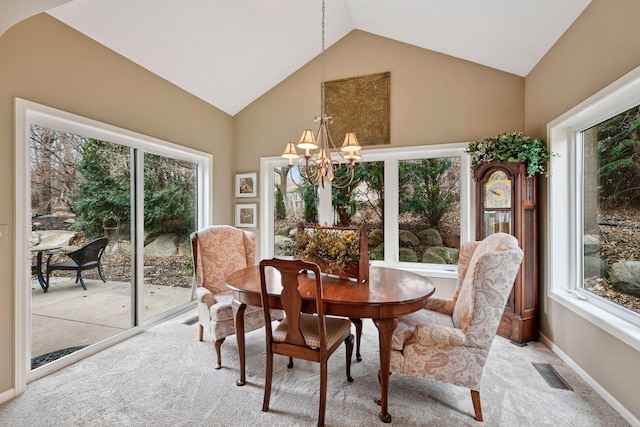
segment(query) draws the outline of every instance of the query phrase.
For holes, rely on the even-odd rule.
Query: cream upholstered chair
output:
[[[238,270],[255,265],[256,249],[256,235],[251,232],[245,231],[226,225],[216,225],[207,227],[191,234],[191,240],[195,278],[195,294],[198,302],[199,318],[199,340],[203,341],[203,333],[206,328],[212,339],[216,350],[217,358],[216,370],[221,368],[221,346],[227,336],[235,334],[235,329],[232,305],[232,294],[225,284],[225,277]],[[247,306],[245,313],[245,331],[249,332],[265,325],[261,307]],[[274,312],[274,319],[283,319],[283,312]]]
[[[452,300],[430,298],[424,308],[415,313],[400,317],[398,326],[393,336],[391,362],[391,371],[403,374],[457,385],[470,389],[476,420],[483,421],[480,400],[480,384],[484,365],[523,257],[523,253],[515,237],[504,233],[496,233],[479,242],[470,242],[463,244],[460,251],[458,267],[458,285]]]

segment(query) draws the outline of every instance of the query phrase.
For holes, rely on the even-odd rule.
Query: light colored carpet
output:
[[[238,374],[237,346],[233,336],[223,344],[223,369],[213,370],[215,354],[212,343],[197,341],[197,325],[183,324],[196,313],[191,311],[30,384],[26,392],[0,407],[0,426],[26,427],[63,426],[315,426],[318,406],[319,371],[317,364],[296,360],[294,369],[286,369],[287,358],[276,356],[270,412],[261,412],[263,391],[264,351],[263,329],[247,334],[247,383],[243,388],[235,385]],[[542,344],[537,342],[521,348],[498,336],[494,342],[484,373],[481,395],[485,423],[477,423],[473,418],[473,409],[469,391],[455,386],[391,374],[389,411],[396,426],[627,426],[627,422],[576,374]],[[364,321],[362,354],[364,361],[352,363],[353,384],[346,381],[343,349],[338,349],[330,360],[326,426],[361,426],[384,425],[377,417],[379,410],[373,400],[379,396],[377,331],[371,320]],[[551,388],[531,363],[550,363],[574,391]]]

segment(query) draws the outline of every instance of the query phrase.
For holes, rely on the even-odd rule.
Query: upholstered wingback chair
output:
[[[255,264],[256,252],[256,234],[225,225],[208,226],[191,234],[191,240],[195,278],[195,294],[198,302],[199,320],[199,340],[203,341],[203,333],[206,328],[211,337],[216,350],[217,358],[216,370],[221,368],[221,346],[227,336],[235,334],[235,329],[232,305],[232,294],[225,284],[225,277],[236,271]],[[245,331],[248,332],[264,326],[264,319],[261,307],[247,306],[245,313]],[[282,313],[274,313],[274,319],[283,319]]]
[[[391,371],[403,374],[461,386],[470,389],[476,420],[483,421],[480,400],[480,386],[483,369],[521,262],[523,254],[515,237],[504,233],[496,233],[479,242],[469,242],[462,245],[458,263],[458,284],[452,300],[430,298],[424,308],[415,313],[400,317],[398,326],[393,336],[391,362]]]

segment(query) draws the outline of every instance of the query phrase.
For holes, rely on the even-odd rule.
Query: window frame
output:
[[[398,235],[398,167],[399,161],[425,158],[460,157],[460,221],[461,243],[474,239],[475,226],[474,222],[472,194],[472,175],[469,155],[465,152],[468,142],[407,147],[366,149],[363,153],[363,162],[385,161],[385,191],[384,232],[386,236]],[[273,257],[274,237],[274,202],[271,194],[275,184],[274,179],[273,168],[287,165],[287,160],[279,157],[262,157],[260,163],[260,247],[260,258],[269,258]],[[411,263],[398,261],[398,251],[399,243],[397,239],[385,243],[385,261],[371,261],[371,265],[380,265],[412,271],[432,277],[455,279],[457,275],[457,265]],[[331,218],[331,189],[328,187],[319,191],[319,222],[324,223],[326,218]]]
[[[605,299],[582,289],[582,277],[583,217],[582,213],[583,199],[583,188],[582,137],[581,132],[631,108],[640,104],[640,66],[549,123],[547,129],[549,148],[558,155],[551,157],[549,167],[550,175],[547,181],[547,198],[548,214],[546,262],[546,290],[549,298],[606,331],[636,349],[640,351],[640,315]]]
[[[136,149],[138,154],[134,157],[135,167],[143,171],[145,153],[153,154],[197,163],[197,229],[212,223],[212,192],[211,183],[213,158],[211,154],[135,132],[54,108],[16,97],[14,101],[14,139],[15,191],[14,226],[15,232],[14,257],[17,264],[14,275],[15,293],[14,313],[15,331],[14,371],[16,394],[25,391],[27,383],[119,342],[175,315],[195,305],[195,300],[167,312],[150,321],[144,319],[142,312],[143,290],[140,286],[136,291],[135,325],[123,332],[94,344],[85,350],[74,353],[63,360],[52,362],[34,372],[29,367],[31,336],[31,308],[30,286],[24,286],[31,281],[30,267],[25,260],[30,260],[31,209],[30,166],[30,123],[123,145]],[[137,263],[142,265],[143,249],[143,218],[144,188],[140,184],[135,190],[135,200],[138,205],[134,219],[138,224],[135,238]],[[143,282],[142,268],[136,272],[138,284]]]

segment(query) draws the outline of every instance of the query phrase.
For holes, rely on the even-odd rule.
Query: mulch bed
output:
[[[640,209],[616,207],[601,211],[600,224],[601,257],[609,266],[616,262],[625,261],[640,261]],[[616,303],[633,311],[640,313],[640,298],[620,291],[612,287],[607,278],[593,278],[585,279],[585,289],[599,296]]]
[[[144,257],[144,275],[146,283],[163,286],[191,287],[193,272],[190,256],[176,255],[165,257]],[[104,254],[102,259],[103,271],[105,277],[108,281],[127,282],[131,281],[130,262],[130,255],[123,251],[115,254]],[[67,230],[72,225],[65,222],[70,216],[44,216],[32,218],[33,231],[46,230]],[[79,247],[91,240],[86,238],[80,231],[78,237],[70,243],[75,247]],[[100,280],[97,269],[82,272],[82,278]],[[72,277],[72,273],[60,271],[55,271],[50,274],[54,277]],[[64,260],[64,256],[58,260]],[[111,245],[106,248],[111,249]]]

